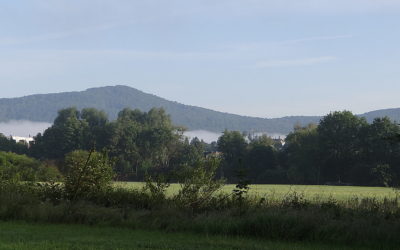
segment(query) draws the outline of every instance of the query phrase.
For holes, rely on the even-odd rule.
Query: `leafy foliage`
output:
[[[35,138],[35,142],[29,150],[29,153],[39,159],[51,159],[62,160],[65,155],[75,150],[90,150],[94,148],[99,151],[107,150],[115,161],[116,165],[115,169],[118,175],[118,179],[127,180],[143,180],[146,173],[159,169],[169,168],[171,159],[175,157],[175,153],[178,149],[181,143],[182,133],[182,129],[172,125],[169,116],[161,109],[152,109],[148,112],[142,112],[138,110],[125,109],[120,112],[117,121],[109,122],[105,113],[95,109],[84,109],[80,111],[75,108],[68,108],[59,111],[59,115],[55,120],[53,126],[47,129],[42,135],[38,134]]]
[[[400,144],[387,138],[393,138],[400,130],[399,126],[386,117],[375,119],[371,124],[347,111],[334,112],[324,117],[318,126],[299,127],[289,134],[282,152],[283,157],[281,163],[287,169],[290,180],[296,183],[307,184],[366,185],[390,185],[389,183],[398,182],[400,158]]]
[[[249,185],[250,185],[250,181],[246,178],[246,171],[243,169],[237,171],[238,182],[233,190],[233,194],[235,195],[237,199],[241,201],[243,200],[243,196],[247,194],[250,188]]]
[[[30,158],[24,155],[19,155],[14,153],[8,152],[0,152],[0,180],[28,181],[38,181],[57,180],[61,180],[61,175],[57,168],[51,165],[46,165],[32,158]]]
[[[224,177],[231,178],[234,176],[235,171],[239,170],[242,166],[240,164],[246,156],[247,152],[247,146],[248,146],[243,134],[238,131],[227,131],[227,129],[219,139],[217,143],[219,152],[222,152],[223,158],[222,167],[221,165],[220,174],[223,179]]]
[[[216,172],[218,168],[221,160],[215,157],[211,157],[197,163],[195,167],[184,166],[178,174],[178,178],[181,188],[178,193],[174,198],[179,206],[186,208],[190,208],[192,211],[196,211],[207,205],[213,197],[214,193],[220,189],[224,183],[223,179],[216,179]]]
[[[11,152],[13,152],[19,154],[27,154],[28,152],[28,145],[24,143],[18,142],[17,142],[11,138],[9,138],[0,133],[0,151]]]
[[[400,144],[396,139],[400,132],[400,127],[388,118],[377,118],[371,123],[347,111],[333,112],[322,118],[319,125],[295,126],[294,131],[288,135],[283,146],[281,141],[264,135],[256,136],[234,131],[225,130],[216,143],[208,144],[195,138],[190,141],[183,137],[183,128],[173,125],[169,115],[162,109],[154,108],[146,112],[126,108],[119,112],[118,117],[115,121],[110,122],[104,112],[92,108],[79,111],[77,108],[68,108],[60,111],[52,127],[37,136],[34,144],[29,148],[24,146],[29,154],[41,160],[53,160],[62,169],[64,156],[74,150],[88,150],[107,151],[114,165],[117,180],[144,181],[144,177],[173,172],[183,166],[193,169],[200,162],[204,162],[210,157],[219,157],[221,161],[216,172],[216,178],[222,178],[231,183],[238,183],[236,172],[243,167],[251,183],[276,183],[358,185],[394,185],[400,182]],[[15,142],[0,136],[0,144],[11,150],[17,150]]]
[[[78,150],[72,152],[67,155],[65,160],[68,171],[65,182],[65,188],[67,196],[74,200],[75,199],[101,191],[109,187],[111,183],[114,174],[113,173],[111,164],[108,159],[107,155],[96,152],[91,152]]]
[[[168,115],[161,109],[151,109],[148,113],[137,110],[125,109],[120,112],[117,120],[111,124],[113,129],[112,136],[112,144],[109,146],[113,156],[117,158],[117,167],[124,166],[125,170],[130,170],[130,177],[136,180],[143,180],[145,174],[155,170],[165,169],[169,167],[170,162],[178,148],[182,135],[180,128],[173,126]]]

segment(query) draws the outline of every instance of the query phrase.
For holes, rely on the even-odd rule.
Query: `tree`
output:
[[[392,179],[392,177],[399,176],[400,172],[399,166],[400,164],[400,144],[390,138],[395,138],[400,132],[400,128],[396,123],[391,121],[388,117],[374,119],[373,123],[368,126],[363,135],[363,148],[364,154],[363,159],[365,168],[363,178],[359,183],[363,185],[389,185],[388,179]]]
[[[28,145],[25,143],[17,142],[11,138],[7,138],[7,137],[0,133],[0,151],[13,152],[19,154],[27,154],[28,152]]]
[[[229,131],[225,130],[222,136],[218,140],[217,144],[218,146],[218,150],[222,153],[223,157],[223,161],[220,170],[220,177],[230,180],[234,177],[234,173],[242,167],[241,164],[242,164],[247,152],[247,147],[248,145],[244,137],[240,132],[236,131]]]
[[[364,134],[363,138],[365,151],[365,155],[368,161],[382,164],[386,163],[390,163],[390,161],[395,160],[392,156],[398,157],[399,146],[394,143],[388,139],[396,136],[400,131],[400,127],[395,123],[391,121],[387,116],[383,118],[378,118],[374,119],[373,123],[368,126]]]
[[[170,162],[172,166],[172,167],[176,169],[181,167],[182,166],[194,166],[205,157],[205,143],[201,141],[196,137],[189,142],[188,138],[186,138],[183,142],[178,144],[177,149]]]
[[[352,167],[362,159],[361,143],[362,133],[368,125],[365,118],[361,118],[354,115],[348,111],[343,111],[341,112],[333,112],[322,118],[318,127],[319,143],[321,153],[322,175],[325,181],[336,182],[350,182],[352,178],[351,177]]]
[[[127,109],[120,112],[116,121],[111,124],[112,134],[111,144],[109,147],[113,157],[117,159],[116,163],[116,167],[117,171],[121,178],[127,179],[134,175],[138,176],[137,175],[138,171],[138,166],[141,159],[140,158],[137,142],[140,131],[140,124],[134,119],[133,112],[137,113],[135,111],[131,112]]]
[[[247,173],[252,183],[262,183],[265,176],[267,170],[272,170],[276,169],[277,165],[277,153],[274,147],[274,141],[269,136],[263,135],[264,136],[257,137],[252,139],[248,146],[248,151],[246,155],[245,162],[248,167],[247,169],[248,173]]]
[[[59,159],[63,158],[68,153],[74,150],[80,149],[84,149],[84,131],[87,130],[88,124],[84,121],[80,119],[80,112],[74,107],[60,110],[52,126],[44,131],[43,135],[39,134],[35,137],[35,143],[32,147],[31,153],[38,158]]]
[[[143,178],[145,173],[153,171],[158,171],[169,167],[169,163],[178,149],[178,145],[181,144],[182,133],[180,128],[173,126],[169,117],[163,109],[157,109],[153,108],[148,112],[142,112],[138,110],[125,109],[119,113],[118,119],[112,124],[113,130],[112,143],[111,147],[113,155],[119,158],[117,165],[119,170],[122,163],[131,170],[131,174],[125,177],[131,178],[134,177],[138,180]]]
[[[285,140],[285,145],[283,149],[285,156],[285,162],[288,173],[289,180],[293,183],[304,184],[320,184],[320,170],[321,164],[319,161],[320,157],[319,144],[319,140],[317,126],[313,124],[309,124],[308,126],[302,127],[296,127],[295,130],[288,135]]]
[[[90,108],[79,111],[75,108],[71,107],[59,111],[53,125],[42,134],[38,134],[35,138],[35,142],[30,151],[32,155],[38,158],[62,159],[66,154],[75,150],[90,150],[95,148],[98,150],[102,150],[109,144],[110,136],[110,130],[108,120],[106,114],[102,111]]]
[[[99,150],[101,150],[107,147],[109,143],[111,135],[110,131],[108,118],[106,112],[102,111],[92,108],[87,108],[82,110],[80,115],[80,119],[86,122],[88,126],[84,127],[87,129],[84,132],[84,149],[88,150],[94,147]]]

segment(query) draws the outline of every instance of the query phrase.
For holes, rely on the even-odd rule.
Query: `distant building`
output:
[[[215,152],[210,151],[206,151],[205,153],[204,151],[204,155],[207,159],[215,157],[216,158],[221,158],[222,156],[222,152],[215,151]]]
[[[273,138],[273,141],[277,144],[283,146],[285,145],[285,140],[283,138],[279,137],[277,138]]]
[[[29,145],[34,142],[34,139],[32,137],[28,137],[14,136],[10,136],[10,138],[14,140],[18,143],[21,143]]]

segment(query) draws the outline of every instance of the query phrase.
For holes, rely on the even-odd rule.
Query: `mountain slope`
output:
[[[365,117],[370,123],[374,119],[378,117],[385,117],[385,116],[389,117],[393,120],[399,122],[400,120],[400,108],[394,108],[390,109],[385,109],[368,112],[361,115],[359,116]]]
[[[103,110],[109,114],[110,119],[115,119],[119,111],[126,107],[137,108],[143,111],[147,111],[153,107],[163,107],[170,114],[172,119],[175,124],[184,126],[191,130],[207,130],[216,132],[220,132],[225,129],[234,130],[283,134],[289,133],[293,128],[294,124],[298,123],[302,124],[315,123],[319,121],[320,117],[316,116],[298,116],[268,119],[242,116],[220,112],[198,107],[186,105],[164,99],[138,90],[127,86],[114,86],[108,87],[93,88],[79,92],[69,92],[50,94],[44,94],[34,95],[16,98],[4,98],[0,99],[0,121],[17,120],[25,120],[45,122],[52,122],[57,115],[57,111],[63,108],[74,106],[80,109],[88,107],[92,107]],[[388,113],[392,117],[400,118],[400,111],[395,109]],[[368,113],[368,117],[380,116],[378,111]]]

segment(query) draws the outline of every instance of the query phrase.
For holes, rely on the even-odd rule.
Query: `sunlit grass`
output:
[[[338,200],[346,200],[356,198],[360,199],[365,198],[373,198],[377,199],[390,198],[395,198],[399,193],[392,188],[382,187],[372,187],[350,186],[339,186],[317,185],[284,185],[262,184],[257,185],[250,185],[250,190],[248,194],[275,200],[280,200],[289,194],[295,192],[303,196],[309,200],[332,198]],[[144,186],[144,182],[117,182],[113,185],[120,187],[131,189],[138,189]],[[167,191],[167,195],[172,195],[177,193],[180,188],[180,184],[171,184]],[[221,191],[227,193],[231,193],[235,186],[231,184],[223,187]]]

